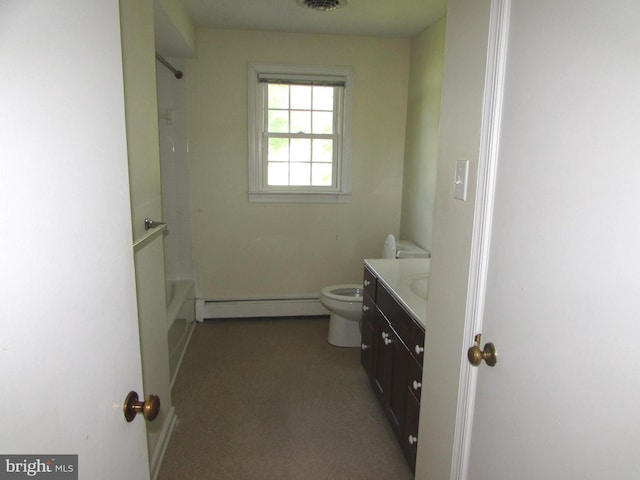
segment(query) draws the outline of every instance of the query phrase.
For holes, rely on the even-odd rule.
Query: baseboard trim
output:
[[[329,313],[316,297],[312,296],[299,297],[259,298],[235,299],[196,299],[196,320],[200,322],[206,319],[237,318],[274,317],[299,316],[315,316],[328,315]]]

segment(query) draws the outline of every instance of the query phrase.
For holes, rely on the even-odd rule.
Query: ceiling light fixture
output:
[[[318,11],[330,11],[335,10],[342,7],[346,5],[347,0],[297,0],[297,3],[302,6]]]

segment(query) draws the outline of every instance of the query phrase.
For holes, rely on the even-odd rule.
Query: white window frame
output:
[[[350,201],[351,193],[351,113],[353,81],[353,74],[351,69],[347,67],[284,65],[250,63],[248,69],[248,125],[249,147],[249,190],[248,194],[250,202],[311,202],[344,203]],[[269,186],[266,181],[265,154],[263,129],[266,110],[266,101],[260,93],[259,74],[281,74],[285,78],[292,75],[310,79],[320,76],[325,77],[333,77],[346,81],[341,101],[339,106],[342,110],[342,114],[337,123],[337,155],[335,169],[336,185],[331,187]]]

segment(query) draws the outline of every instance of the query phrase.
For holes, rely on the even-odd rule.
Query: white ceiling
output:
[[[416,35],[445,14],[446,8],[446,0],[347,0],[346,6],[330,12],[315,11],[299,6],[295,0],[182,0],[183,5],[191,15],[196,25],[200,27],[281,31],[292,32],[406,37]]]

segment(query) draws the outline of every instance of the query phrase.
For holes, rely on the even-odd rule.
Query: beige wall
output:
[[[465,313],[479,147],[490,5],[490,0],[449,0],[447,11],[438,169],[433,237],[430,288],[427,317],[423,379],[424,390],[422,396],[416,479],[450,479],[460,365]],[[453,199],[455,162],[464,158],[470,161],[467,202]]]
[[[442,73],[444,58],[445,18],[428,27],[423,33],[412,39],[406,135],[402,207],[400,235],[403,239],[408,239],[429,250],[431,250],[438,156],[438,143],[442,81]]]
[[[386,234],[399,232],[410,46],[409,39],[395,39],[198,29],[198,59],[189,60],[187,65],[193,253],[199,297],[207,299],[318,293],[324,285],[362,281],[362,258],[379,256]],[[352,136],[353,177],[351,202],[347,204],[269,204],[248,202],[247,68],[248,62],[331,65],[352,67],[355,77]]]

